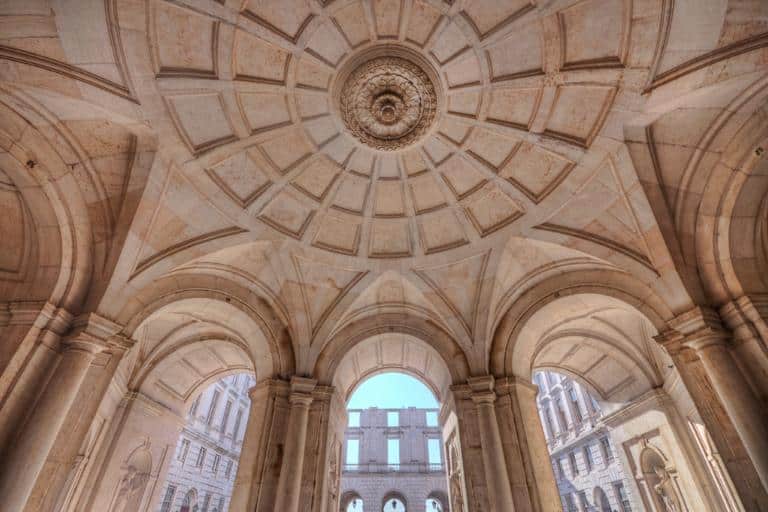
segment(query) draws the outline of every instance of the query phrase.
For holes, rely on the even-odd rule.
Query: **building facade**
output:
[[[537,400],[539,411],[551,457],[552,465],[564,512],[630,512],[642,510],[630,494],[621,459],[616,453],[607,428],[601,421],[602,412],[598,403],[579,383],[562,374],[544,371],[534,373],[534,381],[539,390]]]
[[[228,509],[250,407],[248,392],[254,383],[254,378],[246,373],[222,378],[204,390],[192,403],[162,490],[163,499],[158,508],[157,512],[226,512]]]
[[[438,424],[438,409],[410,408],[400,409],[385,409],[373,408],[348,410],[348,424],[345,436],[343,465],[341,483],[341,512],[353,512],[383,511],[390,512],[448,512],[446,475],[443,461],[441,429]]]

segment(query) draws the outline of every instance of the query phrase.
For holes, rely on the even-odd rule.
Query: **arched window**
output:
[[[198,512],[197,497],[197,491],[193,488],[188,491],[183,500],[181,508],[180,507],[179,512]]]
[[[594,500],[595,506],[599,512],[612,512],[611,506],[607,496],[603,489],[597,486],[594,490]]]
[[[405,502],[399,498],[395,497],[391,497],[384,500],[384,504],[381,512],[407,512]]]
[[[440,491],[434,491],[429,494],[426,500],[425,507],[425,512],[447,512],[447,506],[448,500],[446,494]]]

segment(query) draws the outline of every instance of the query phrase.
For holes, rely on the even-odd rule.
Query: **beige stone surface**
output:
[[[309,411],[291,423],[292,440],[276,436],[251,441],[250,472],[264,464],[274,473],[239,478],[238,502],[270,511],[277,494],[289,511],[336,512],[335,476],[323,466],[339,449],[343,397],[369,374],[387,369],[403,369],[425,380],[443,399],[443,424],[453,510],[557,510],[560,505],[547,499],[553,476],[536,462],[544,441],[525,387],[537,367],[567,372],[601,397],[610,411],[622,411],[660,389],[683,389],[670,394],[685,420],[634,417],[624,432],[651,439],[654,427],[665,433],[663,453],[673,454],[691,500],[716,510],[768,510],[768,419],[768,178],[768,4],[758,0],[508,0],[146,0],[10,0],[0,4],[0,456],[11,462],[0,470],[0,500],[20,510],[108,510],[126,468],[151,465],[153,478],[163,473],[163,446],[175,445],[173,423],[202,385],[230,372],[247,370],[278,388],[295,376],[318,381]],[[355,83],[355,118],[386,145],[355,134],[340,97],[349,76],[377,58],[405,59]],[[497,383],[479,411],[465,387],[470,377]],[[288,398],[275,390],[281,399],[255,409],[275,412],[273,428],[288,429]],[[67,346],[102,346],[89,364],[72,364]],[[148,485],[142,511],[158,502]],[[305,443],[306,450],[281,451],[285,442]],[[699,340],[717,337],[717,353]],[[303,467],[293,481],[281,472]],[[267,424],[248,428],[258,437]]]

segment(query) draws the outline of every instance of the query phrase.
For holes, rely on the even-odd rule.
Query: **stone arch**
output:
[[[124,331],[127,336],[134,337],[139,328],[154,316],[161,314],[164,309],[176,307],[185,301],[194,301],[212,304],[223,314],[227,311],[237,316],[244,331],[238,334],[240,339],[249,349],[254,368],[263,368],[262,374],[258,378],[270,376],[288,376],[293,374],[295,362],[291,333],[281,316],[266,300],[240,284],[225,281],[218,277],[202,274],[186,275],[171,275],[157,280],[149,287],[142,291],[140,300],[128,304],[119,314],[119,318],[125,326]],[[261,341],[266,346],[268,358],[264,358],[260,351]],[[221,320],[218,329],[229,323],[220,316]],[[230,333],[228,337],[232,337],[235,333]]]
[[[428,494],[426,500],[428,501],[433,500],[439,503],[441,508],[440,509],[428,508],[425,512],[448,512],[449,500],[447,495],[444,491],[438,490],[433,490]]]
[[[593,498],[596,510],[599,512],[612,512],[611,506],[607,496],[604,490],[600,486],[596,486],[593,491]]]
[[[136,448],[129,456],[125,462],[123,475],[117,485],[111,506],[109,507],[110,512],[127,512],[131,510],[138,510],[145,499],[145,494],[152,470],[152,456],[151,452],[144,444]]]
[[[193,487],[186,493],[182,501],[180,512],[197,512],[198,508],[198,495],[197,490]]]
[[[340,512],[348,512],[348,507],[356,501],[354,500],[359,500],[363,504],[361,509],[355,509],[358,510],[364,510],[364,502],[359,492],[355,491],[346,491],[342,496],[340,500]]]
[[[395,490],[390,490],[384,494],[381,503],[381,512],[407,512],[409,507],[406,497],[402,492]]]
[[[768,80],[764,79],[754,84],[735,98],[722,118],[713,128],[712,145],[721,144],[717,139],[733,133],[716,163],[711,169],[702,165],[692,171],[698,174],[705,183],[700,201],[688,206],[695,211],[695,237],[695,255],[704,288],[713,305],[720,306],[745,294],[768,292],[768,246],[766,242],[768,218],[768,160],[764,155],[768,146]]]
[[[547,306],[567,297],[582,295],[588,295],[595,299],[595,305],[601,301],[600,307],[634,312],[637,316],[644,318],[656,332],[667,330],[666,322],[674,316],[672,310],[652,289],[628,275],[617,271],[598,270],[594,271],[584,270],[551,277],[520,293],[510,308],[503,313],[494,334],[490,354],[490,370],[493,375],[500,376],[512,375],[529,379],[533,368],[533,348],[529,346],[529,352],[524,358],[516,357],[520,352],[519,342],[528,321]]]
[[[340,364],[346,355],[359,344],[373,338],[389,335],[397,335],[427,347],[434,351],[450,376],[450,382],[465,382],[470,373],[469,363],[463,350],[447,332],[431,321],[412,315],[405,315],[397,313],[382,313],[351,322],[338,331],[325,345],[316,360],[313,373],[321,383],[329,383],[333,382]],[[433,381],[431,389],[440,389]]]

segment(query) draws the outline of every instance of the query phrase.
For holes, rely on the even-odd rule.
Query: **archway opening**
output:
[[[598,399],[578,378],[554,371],[535,371],[534,381],[538,388],[537,404],[545,435],[558,490],[564,512],[577,512],[583,510],[603,510],[625,512],[642,510],[631,497],[627,477],[631,475],[631,469],[626,467],[611,436],[611,427],[603,421],[604,411]],[[606,486],[608,490],[600,489],[600,494],[591,491],[599,486]]]
[[[219,379],[202,389],[192,398],[187,411],[185,423],[179,436],[161,492],[162,498],[158,512],[224,512],[228,510],[250,408],[249,389],[256,383],[252,373],[246,372],[227,376]],[[190,496],[195,496],[195,503],[190,502]]]
[[[439,402],[434,383],[427,381],[411,371],[378,370],[368,374],[353,386],[347,401],[347,426],[345,434],[341,486],[343,496],[355,496],[342,503],[342,512],[360,512],[364,509],[379,512],[408,512],[408,504],[429,504],[430,500],[440,505],[425,509],[433,512],[449,510],[438,497],[447,495],[447,482],[444,461]]]

